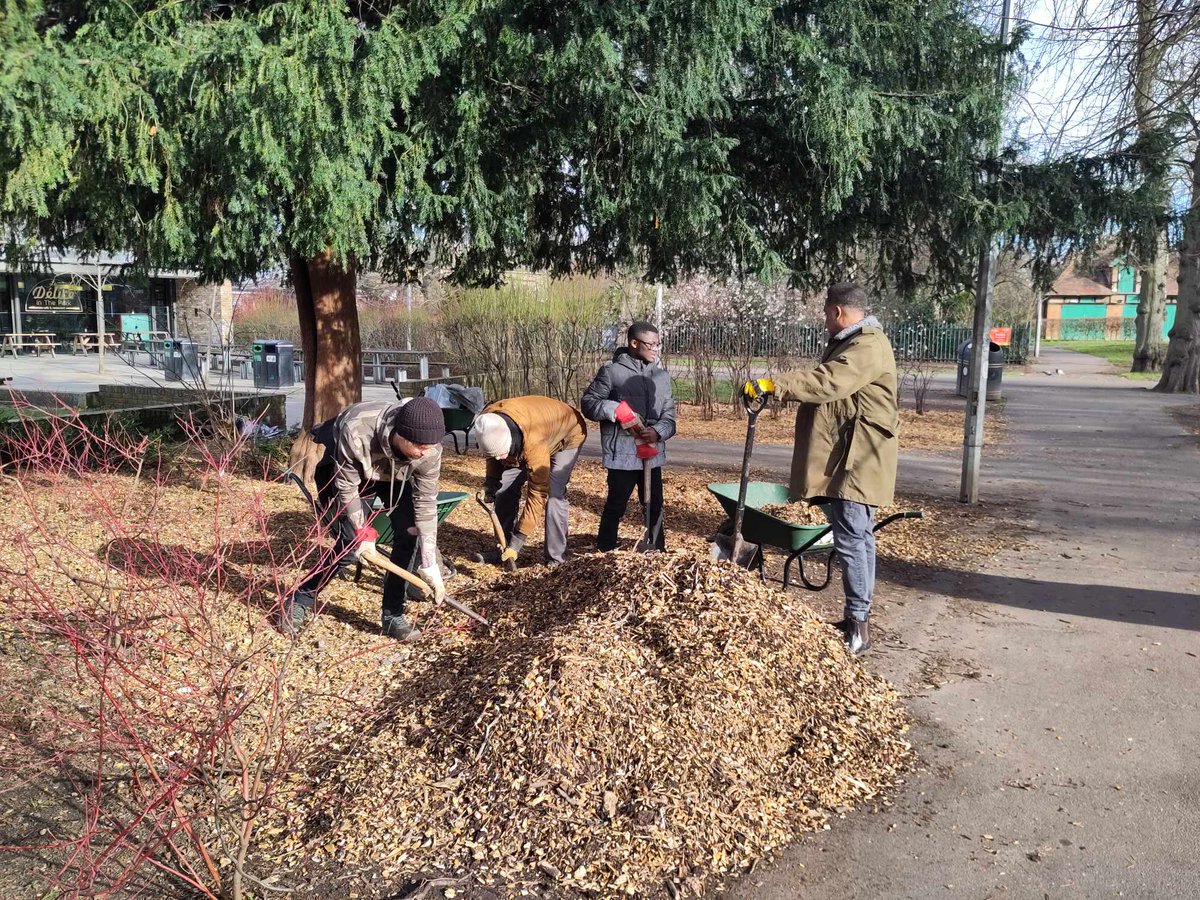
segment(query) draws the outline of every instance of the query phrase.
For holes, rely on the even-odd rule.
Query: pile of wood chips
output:
[[[838,635],[794,598],[765,586],[749,572],[682,552],[647,556],[623,553],[579,556],[551,572],[539,566],[460,593],[460,598],[493,610],[494,630],[441,648],[424,678],[399,680],[374,726],[348,721],[330,735],[320,771],[302,774],[316,784],[294,816],[295,853],[313,852],[301,836],[319,833],[325,848],[310,859],[338,866],[378,863],[385,877],[457,877],[510,896],[525,890],[545,896],[698,895],[712,880],[741,871],[800,832],[823,828],[830,810],[860,803],[894,784],[912,754],[894,689],[848,656]]]
[[[829,521],[822,507],[810,505],[802,502],[784,504],[768,504],[760,507],[760,511],[793,525],[825,525]]]

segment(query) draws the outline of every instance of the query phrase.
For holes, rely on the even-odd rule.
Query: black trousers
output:
[[[333,553],[317,565],[301,583],[294,597],[294,603],[311,609],[319,592],[339,573],[355,563],[348,553],[354,544],[355,530],[339,505],[336,489],[333,484],[333,466],[318,465],[314,476],[318,487],[318,510],[323,519],[336,514],[332,527],[334,535]],[[369,502],[376,496],[380,496],[386,507],[393,505],[389,517],[393,533],[393,539],[390,560],[398,566],[413,572],[416,561],[417,536],[408,531],[416,524],[411,482],[379,482],[369,481],[360,490],[360,495]],[[386,573],[383,584],[382,619],[403,615],[405,607],[407,583]]]
[[[616,548],[620,522],[625,514],[632,491],[636,487],[639,500],[645,510],[646,499],[644,495],[642,470],[607,469],[608,492],[600,522],[596,548],[601,551],[609,551]],[[651,471],[650,512],[651,527],[650,531],[651,545],[656,550],[665,550],[662,467],[653,467]]]

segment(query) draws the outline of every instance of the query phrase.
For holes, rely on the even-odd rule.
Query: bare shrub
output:
[[[496,289],[461,289],[448,291],[439,306],[439,321],[447,348],[457,363],[473,374],[490,398],[542,393],[575,405],[599,364],[609,357],[603,338],[605,327],[616,324],[621,297],[614,285],[596,279],[545,284],[514,284]]]
[[[49,779],[67,786],[72,828],[16,848],[56,862],[48,888],[73,896],[109,895],[144,885],[150,876],[174,881],[204,897],[262,896],[267,868],[252,856],[264,812],[276,804],[307,737],[292,722],[306,695],[293,681],[297,652],[268,623],[273,599],[290,589],[297,554],[272,543],[262,483],[230,478],[242,446],[227,443],[218,454],[194,439],[185,471],[169,472],[147,439],[72,418],[23,410],[20,421],[0,428],[0,454],[5,472],[0,488],[8,514],[0,528],[0,628],[7,637],[0,649],[0,724],[3,789],[10,793]],[[194,508],[195,487],[180,492],[177,478],[201,485],[206,506]]]

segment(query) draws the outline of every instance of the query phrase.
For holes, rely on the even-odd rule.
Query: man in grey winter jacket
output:
[[[311,614],[317,593],[340,571],[349,566],[365,548],[374,549],[375,531],[368,526],[373,514],[372,503],[377,495],[388,512],[393,534],[391,561],[409,570],[416,566],[419,575],[433,588],[436,601],[445,597],[444,580],[439,566],[436,540],[438,483],[445,430],[443,412],[433,401],[423,397],[405,401],[366,401],[349,406],[333,419],[313,428],[313,438],[324,447],[324,455],[314,470],[321,516],[332,517],[335,542],[332,554],[325,555],[285,604],[283,626],[292,632],[302,626]],[[413,640],[421,634],[404,615],[407,583],[389,576],[384,581],[382,612],[383,633],[401,640]]]
[[[676,432],[676,415],[670,374],[657,364],[661,343],[657,329],[648,322],[633,322],[627,333],[628,346],[618,350],[611,361],[601,367],[582,397],[581,408],[586,417],[600,423],[602,459],[608,473],[608,492],[597,535],[597,548],[602,551],[615,550],[620,521],[624,516],[633,487],[637,487],[640,501],[644,506],[648,501],[643,495],[643,461],[636,450],[639,443],[655,445],[659,453],[651,460],[650,541],[654,549],[664,550],[662,465],[665,461],[665,444]],[[618,425],[618,409],[623,401],[642,419],[642,427],[633,432]]]

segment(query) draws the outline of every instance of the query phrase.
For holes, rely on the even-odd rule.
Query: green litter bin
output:
[[[295,385],[294,364],[294,347],[290,342],[275,340],[262,340],[252,344],[251,353],[251,363],[254,385],[256,389],[289,387]]]

